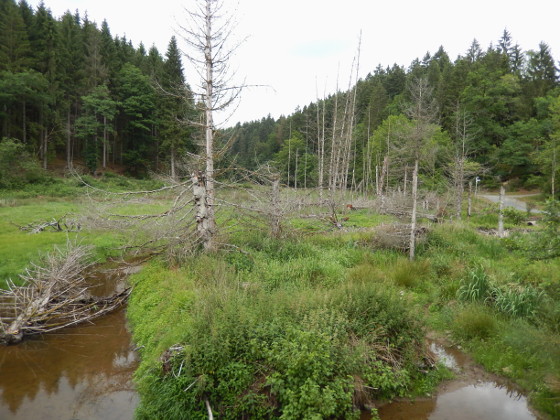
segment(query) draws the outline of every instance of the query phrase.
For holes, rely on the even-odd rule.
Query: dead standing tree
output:
[[[233,86],[231,82],[232,74],[229,67],[230,58],[239,44],[233,47],[229,46],[234,26],[233,19],[226,17],[223,0],[196,0],[192,9],[186,10],[187,16],[187,24],[180,27],[183,39],[189,48],[188,52],[183,52],[198,74],[200,81],[194,93],[199,99],[198,103],[203,114],[202,121],[195,123],[203,129],[205,138],[204,156],[205,166],[204,174],[197,172],[193,173],[192,180],[194,189],[193,193],[197,207],[196,218],[199,233],[205,249],[210,251],[215,249],[216,220],[215,215],[215,183],[214,154],[216,130],[214,119],[215,112],[224,110],[235,102],[239,96],[243,86]]]
[[[412,177],[412,208],[410,232],[409,257],[412,261],[415,257],[415,249],[418,195],[418,184],[419,164],[425,150],[425,146],[428,139],[434,134],[435,130],[433,123],[435,119],[436,111],[435,102],[432,95],[432,88],[430,87],[426,78],[420,78],[413,81],[409,88],[411,100],[411,104],[407,110],[407,115],[413,121],[414,125],[412,129],[407,147],[411,157],[414,162],[414,167]]]

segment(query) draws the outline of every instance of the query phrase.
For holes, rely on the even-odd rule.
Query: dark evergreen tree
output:
[[[5,0],[0,3],[0,71],[5,70],[13,72],[23,71],[30,68],[32,64],[31,53],[31,48],[29,40],[28,30],[18,7],[12,0]]]

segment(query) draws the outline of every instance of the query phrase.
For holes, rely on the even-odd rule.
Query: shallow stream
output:
[[[33,336],[14,346],[0,346],[0,420],[131,420],[138,400],[131,378],[138,364],[136,355],[131,346],[131,338],[127,329],[124,308],[95,320],[93,324],[86,324],[39,336]],[[102,296],[109,294],[123,285],[126,269],[114,272],[99,272],[90,280],[98,286],[91,293]]]
[[[384,405],[379,410],[379,415],[382,420],[531,420],[540,418],[529,408],[526,396],[521,393],[519,389],[509,382],[489,374],[471,360],[463,353],[452,347],[445,346],[435,341],[430,341],[430,348],[439,361],[455,372],[456,379],[443,383],[435,396],[411,401],[399,401]],[[369,419],[368,415],[364,414],[362,420]]]
[[[55,333],[29,338],[14,346],[0,346],[0,419],[5,420],[132,420],[138,400],[131,378],[138,363],[126,325],[125,313],[122,309],[99,319],[95,323],[65,329]],[[378,410],[382,420],[530,420],[539,418],[529,409],[526,397],[510,383],[488,374],[458,350],[430,340],[430,346],[437,359],[456,372],[456,379],[443,383],[436,396],[410,401],[399,401],[384,405]],[[96,294],[105,295],[116,287],[122,287],[123,272],[119,278],[99,276],[94,280],[99,286]],[[367,412],[360,417],[364,420],[371,418]]]

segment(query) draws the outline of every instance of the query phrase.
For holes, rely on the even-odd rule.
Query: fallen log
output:
[[[26,231],[32,234],[43,232],[49,228],[53,231],[58,232],[77,232],[81,230],[81,224],[74,220],[70,219],[66,219],[66,215],[58,219],[54,218],[48,221],[36,222],[29,223],[26,225],[19,225],[13,222],[11,222],[14,226],[18,227],[21,231]]]
[[[11,282],[9,289],[0,292],[0,344],[15,344],[20,342],[25,336],[50,332],[91,320],[112,311],[122,305],[130,295],[130,288],[118,291],[109,296],[99,297],[90,295],[89,290],[92,286],[86,280],[85,272],[92,266],[87,262],[91,247],[81,246],[69,246],[67,250],[56,252],[47,256],[42,266],[36,265],[27,270],[25,275],[20,276],[24,279],[24,286],[16,286]]]

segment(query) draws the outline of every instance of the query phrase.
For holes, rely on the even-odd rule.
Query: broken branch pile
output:
[[[54,231],[59,232],[77,232],[81,230],[81,224],[74,220],[69,219],[65,219],[66,215],[58,219],[54,218],[49,221],[30,223],[26,225],[19,225],[12,223],[16,226],[21,230],[34,234],[42,232],[50,228]]]
[[[43,266],[35,265],[23,274],[24,286],[15,286],[12,281],[8,290],[0,291],[0,344],[14,344],[20,342],[24,336],[49,332],[91,320],[115,309],[124,303],[130,293],[129,288],[106,297],[98,297],[90,295],[89,290],[92,286],[86,282],[85,271],[92,266],[87,261],[92,247],[69,245],[66,250],[59,250],[46,256]]]

